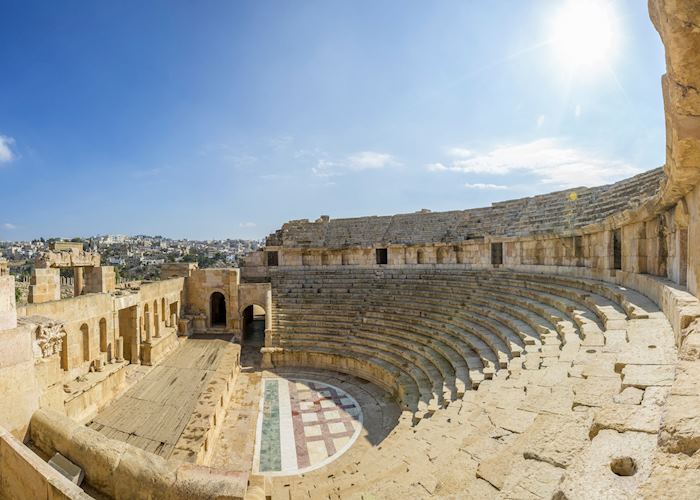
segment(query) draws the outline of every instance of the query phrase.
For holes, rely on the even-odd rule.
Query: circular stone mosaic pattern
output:
[[[296,475],[319,468],[331,462],[347,451],[357,438],[362,428],[362,414],[360,406],[354,398],[341,389],[322,382],[304,379],[265,378],[262,382],[262,392],[257,427],[253,472],[267,475]]]

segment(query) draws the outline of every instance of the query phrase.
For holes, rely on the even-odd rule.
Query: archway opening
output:
[[[265,310],[262,306],[255,304],[247,306],[243,311],[242,316],[242,323],[243,341],[246,343],[250,343],[259,344],[260,346],[264,345],[265,325]]]
[[[226,301],[224,295],[219,292],[215,292],[211,295],[210,302],[210,310],[211,326],[215,327],[218,326],[226,327]]]

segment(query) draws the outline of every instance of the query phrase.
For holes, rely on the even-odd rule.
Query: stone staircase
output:
[[[673,368],[675,353],[670,326],[660,310],[646,297],[617,285],[588,279],[502,271],[475,271],[448,269],[386,269],[314,270],[278,269],[272,273],[274,344],[284,350],[273,355],[275,365],[333,369],[369,380],[393,394],[405,413],[381,445],[349,452],[325,468],[296,478],[274,479],[273,491],[285,498],[344,498],[416,496],[416,490],[431,495],[467,498],[549,498],[558,493],[570,498],[587,498],[586,485],[574,479],[593,472],[604,453],[628,454],[638,463],[642,473],[631,479],[613,474],[605,483],[612,494],[630,495],[648,475],[648,445],[656,438],[666,386],[659,374]]]
[[[375,247],[381,244],[431,244],[437,242],[453,243],[486,236],[521,236],[531,234],[567,231],[600,222],[611,215],[639,205],[657,192],[664,177],[662,169],[658,168],[610,185],[591,188],[582,187],[525,198],[494,203],[489,207],[447,212],[422,212],[406,214],[338,219],[323,218],[316,221],[298,220],[288,222],[279,230],[268,237],[267,245],[272,246],[319,248]],[[576,194],[575,199],[571,199],[572,192]]]

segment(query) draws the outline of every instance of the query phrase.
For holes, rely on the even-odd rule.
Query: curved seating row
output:
[[[361,377],[368,369],[375,381],[396,395],[403,407],[419,419],[445,406],[500,370],[538,369],[543,357],[558,356],[565,343],[601,342],[605,330],[624,328],[627,317],[644,317],[644,297],[634,297],[619,287],[593,280],[502,271],[477,271],[446,269],[397,269],[355,268],[351,270],[279,269],[272,273],[273,307],[273,345],[283,348],[272,356],[276,364],[302,364],[302,358],[318,367],[342,364],[341,359],[352,359],[346,370]]]

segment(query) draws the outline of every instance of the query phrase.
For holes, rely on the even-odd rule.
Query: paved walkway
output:
[[[219,437],[216,441],[210,465],[222,469],[248,472],[252,469],[258,413],[261,391],[260,387],[261,379],[261,357],[260,350],[264,343],[264,321],[255,321],[250,325],[241,350],[241,370],[238,376]]]
[[[166,458],[170,456],[190,417],[204,387],[220,363],[227,341],[223,339],[199,338],[191,338],[158,365],[154,367],[140,380],[123,395],[102,411],[88,426],[111,438],[123,441]]]

